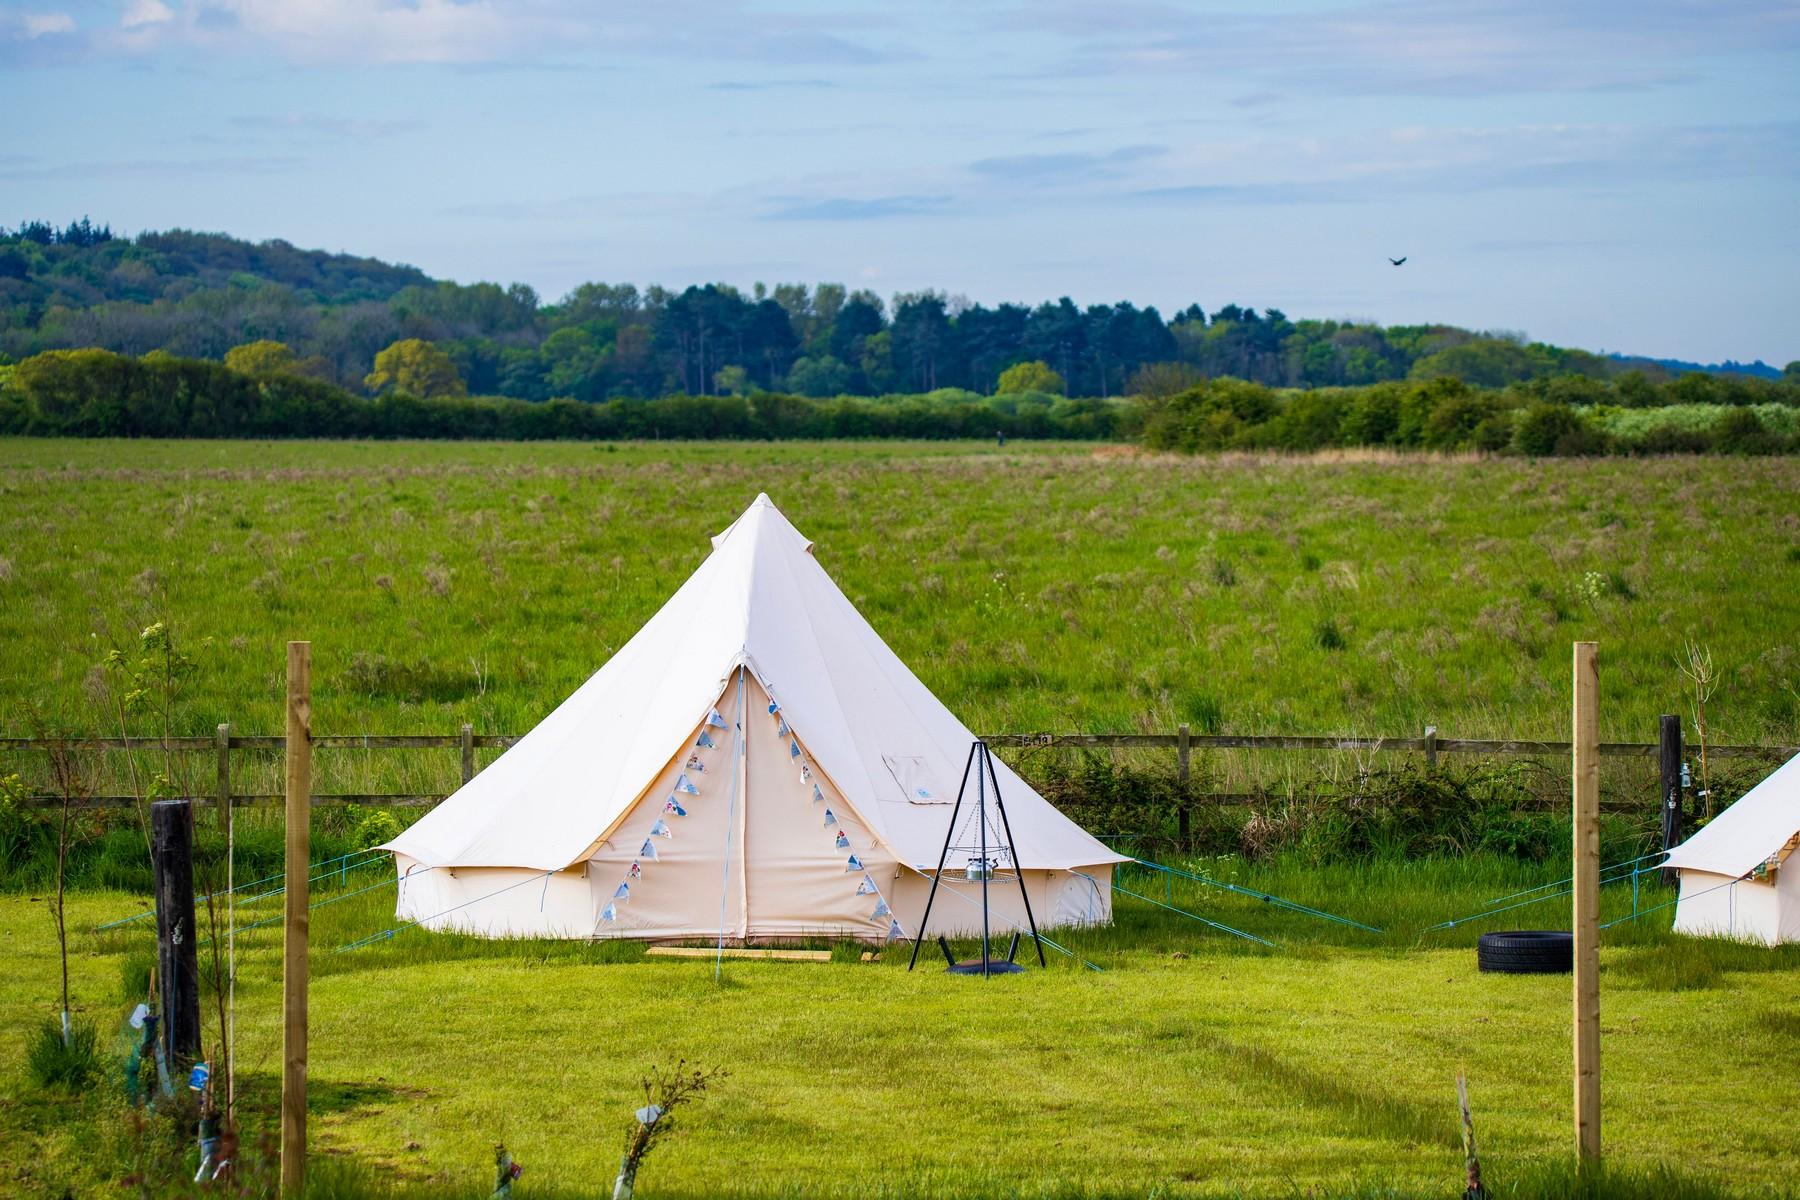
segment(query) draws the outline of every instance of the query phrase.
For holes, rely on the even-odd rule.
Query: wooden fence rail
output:
[[[986,736],[991,746],[1021,748],[1174,749],[1179,780],[1189,780],[1192,752],[1213,750],[1417,753],[1432,767],[1443,754],[1538,757],[1568,757],[1572,745],[1565,741],[1454,739],[1440,737],[1433,726],[1418,737],[1386,737],[1194,734],[1184,725],[1173,733],[1127,734],[1006,733]],[[66,739],[0,738],[0,752],[46,751],[57,745],[71,750],[208,753],[216,755],[218,787],[212,795],[158,798],[186,799],[223,808],[274,806],[283,802],[282,792],[247,793],[232,791],[229,754],[234,750],[284,752],[287,739],[281,735],[237,735],[224,723],[214,736],[155,738],[86,737]],[[477,734],[467,725],[454,735],[316,735],[310,740],[314,749],[458,749],[463,783],[474,777],[476,749],[506,749],[521,739],[518,734]],[[426,807],[445,799],[442,793],[313,794],[314,807],[342,805]],[[1713,745],[1706,748],[1708,757],[1781,760],[1800,752],[1800,746]],[[1656,759],[1661,743],[1600,743],[1599,754],[1608,757]],[[72,802],[82,808],[130,807],[140,802],[135,796],[93,795]],[[1204,796],[1212,804],[1247,804],[1261,798],[1250,794]],[[53,808],[64,802],[57,796],[33,795],[23,800],[26,808]]]

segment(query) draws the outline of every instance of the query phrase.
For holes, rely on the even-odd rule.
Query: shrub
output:
[[[1539,401],[1525,409],[1512,433],[1512,447],[1519,453],[1533,457],[1543,457],[1555,454],[1560,440],[1581,428],[1581,422],[1572,409],[1563,404]]]
[[[27,1053],[29,1075],[40,1088],[62,1087],[80,1091],[101,1069],[97,1031],[92,1022],[82,1018],[72,1019],[69,1037],[65,1042],[60,1017],[46,1017],[30,1032]]]
[[[1714,427],[1714,446],[1719,452],[1744,455],[1773,454],[1778,448],[1778,441],[1763,424],[1755,412],[1747,408],[1735,408],[1726,411],[1717,421]]]

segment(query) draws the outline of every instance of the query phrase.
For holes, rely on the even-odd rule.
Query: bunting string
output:
[[[667,818],[684,819],[689,812],[681,797],[699,797],[702,793],[697,781],[709,772],[708,761],[701,751],[717,749],[717,743],[710,730],[729,726],[715,705],[710,708],[694,743],[661,807],[661,815],[655,820],[642,844],[595,920],[594,933],[598,936],[601,926],[618,922],[618,907],[629,903],[632,895],[632,885],[643,878],[645,864],[662,861],[656,841],[674,839],[674,827]]]
[[[840,818],[830,806],[820,785],[815,779],[811,760],[781,709],[779,702],[771,695],[768,712],[775,719],[777,736],[787,740],[790,760],[798,763],[802,790],[813,805],[824,805],[821,818],[822,828],[831,833],[834,850],[846,854],[845,874],[859,877],[853,894],[860,897],[873,896],[875,901],[867,919],[873,922],[888,921],[887,941],[903,940],[906,936],[889,903],[859,854]]]

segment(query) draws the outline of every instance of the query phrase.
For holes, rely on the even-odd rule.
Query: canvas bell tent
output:
[[[967,880],[969,853],[951,852],[927,931],[917,930],[974,736],[896,657],[820,567],[805,539],[764,495],[713,541],[713,552],[661,609],[586,683],[480,774],[389,844],[401,877],[397,916],[431,927],[498,936],[773,939],[825,935],[873,940],[980,931],[979,884]],[[996,762],[1016,861],[998,863],[1009,885],[990,889],[996,932],[1025,924],[1014,867],[1022,873],[1035,921],[1045,927],[1110,920],[1111,866],[1123,860],[1064,816],[1004,765]]]
[[[1679,890],[1674,927],[1680,933],[1725,936],[1772,945],[1800,941],[1800,795],[1800,755],[1786,763],[1670,853],[1664,864],[1679,870]]]

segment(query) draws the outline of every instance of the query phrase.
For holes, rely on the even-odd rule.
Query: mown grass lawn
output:
[[[640,1178],[640,1195],[1186,1195],[1453,1194],[1460,1189],[1453,1078],[1466,1067],[1491,1183],[1567,1159],[1570,1143],[1569,979],[1478,975],[1471,929],[1424,935],[1423,926],[1553,873],[1479,863],[1405,867],[1243,872],[1239,877],[1389,928],[1381,938],[1272,912],[1255,902],[1185,885],[1175,902],[1273,937],[1282,948],[1268,952],[1121,897],[1119,926],[1066,939],[1098,972],[1052,953],[1051,969],[991,982],[949,977],[928,957],[909,975],[899,953],[877,964],[730,962],[716,984],[710,962],[644,959],[637,945],[498,944],[408,932],[359,952],[332,955],[331,948],[391,923],[382,890],[315,910],[312,1061],[314,1153],[352,1157],[391,1180],[449,1184],[477,1196],[497,1139],[529,1167],[520,1197],[604,1193],[643,1069],[678,1057],[731,1070]],[[1605,1136],[1610,1164],[1635,1170],[1666,1166],[1720,1193],[1770,1195],[1792,1188],[1800,1150],[1783,1098],[1784,1066],[1800,1048],[1800,956],[1670,939],[1666,909],[1610,931],[1603,961]],[[22,1080],[21,1032],[54,1005],[55,947],[43,901],[6,895],[0,914],[0,1162],[18,1195],[88,1194],[117,1167],[105,1102],[42,1100]],[[270,928],[240,943],[239,1052],[249,1129],[266,1126],[279,1068],[278,939]],[[130,929],[76,936],[75,993],[108,1035],[127,1011],[122,964],[149,944],[147,931]],[[72,926],[83,930],[142,905],[140,897],[88,892],[71,900]],[[1566,900],[1549,901],[1523,923],[1553,927],[1566,918]],[[1608,889],[1606,919],[1631,911],[1629,888]],[[1667,898],[1647,887],[1642,908]]]

